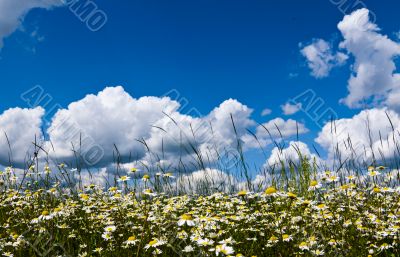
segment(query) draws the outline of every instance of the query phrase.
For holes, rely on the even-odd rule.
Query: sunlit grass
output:
[[[213,150],[218,157],[207,163],[205,155],[193,146],[191,153],[198,158],[194,168],[180,167],[171,168],[143,166],[122,167],[121,158],[116,154],[116,173],[103,184],[85,184],[81,176],[84,170],[78,155],[75,164],[53,163],[34,158],[23,171],[9,167],[0,172],[0,253],[4,256],[231,256],[382,256],[400,256],[399,237],[400,217],[400,174],[398,169],[380,166],[373,160],[374,166],[369,166],[365,161],[357,162],[353,159],[342,161],[339,151],[331,171],[315,157],[311,159],[296,148],[298,161],[282,159],[278,164],[260,169],[255,180],[251,175],[250,165],[245,161],[241,143],[237,139],[237,151],[234,157],[234,165],[229,167],[222,160],[223,154]],[[190,174],[190,170],[202,171],[201,179]],[[274,143],[282,151],[282,141]],[[99,175],[88,171],[93,178]],[[35,142],[35,148],[39,153],[40,149]]]
[[[163,185],[168,185],[175,179],[172,174],[145,176],[141,191],[129,182],[131,178],[126,176],[120,178],[118,186],[105,189],[95,185],[85,185],[84,189],[75,191],[56,184],[40,188],[32,184],[23,191],[16,189],[13,169],[9,168],[0,174],[2,182],[0,201],[0,250],[4,256],[38,256],[49,249],[49,256],[211,256],[399,256],[400,200],[397,186],[398,174],[381,167],[370,167],[367,175],[357,176],[331,172],[313,174],[308,170],[302,170],[301,186],[291,187],[290,178],[283,184],[273,182],[261,191],[251,192],[245,188],[233,194],[215,193],[207,195],[168,195],[154,190],[154,183],[162,177]],[[305,159],[302,168],[310,169],[309,162]],[[33,166],[32,174],[38,173]]]

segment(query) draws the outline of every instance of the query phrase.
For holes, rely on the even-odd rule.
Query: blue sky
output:
[[[337,26],[344,16],[339,8],[328,0],[290,1],[164,1],[111,1],[95,0],[96,5],[107,14],[108,20],[105,26],[97,32],[92,32],[66,7],[59,7],[48,10],[41,8],[32,9],[23,17],[23,21],[15,31],[4,39],[4,44],[0,54],[0,84],[4,92],[0,96],[0,112],[13,107],[30,107],[19,97],[23,92],[36,85],[41,85],[46,92],[53,97],[53,101],[66,109],[69,103],[80,100],[88,94],[96,94],[107,86],[122,85],[126,92],[136,98],[144,96],[161,96],[175,88],[189,103],[189,107],[197,108],[201,114],[206,115],[226,99],[233,98],[253,109],[252,119],[261,123],[280,117],[304,123],[310,132],[300,136],[307,144],[315,144],[314,140],[321,129],[302,110],[292,115],[284,115],[280,107],[291,99],[308,89],[314,90],[327,106],[333,108],[340,118],[351,117],[360,112],[361,108],[350,108],[338,101],[348,95],[347,85],[354,59],[352,54],[347,53],[347,62],[332,69],[326,77],[320,78],[310,75],[307,59],[301,53],[302,48],[320,38],[331,44],[332,52],[338,51],[338,43],[344,40]],[[364,1],[365,5],[376,17],[376,23],[381,29],[380,33],[397,40],[395,33],[400,31],[398,12],[400,5],[399,1]],[[272,109],[272,114],[263,117],[260,113],[266,108]]]

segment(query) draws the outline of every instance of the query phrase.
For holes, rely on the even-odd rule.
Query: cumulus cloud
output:
[[[183,162],[197,164],[192,165],[191,169],[199,168],[197,163],[199,157],[209,162],[215,161],[224,150],[238,147],[236,142],[245,140],[247,129],[256,123],[250,118],[253,110],[234,99],[226,100],[208,114],[200,117],[188,115],[180,112],[180,104],[167,97],[142,97],[137,99],[132,97],[121,86],[107,88],[95,95],[91,94],[78,101],[72,103],[65,109],[61,109],[55,114],[47,131],[50,140],[46,146],[51,156],[63,160],[72,160],[75,156],[73,151],[79,152],[88,165],[102,167],[114,161],[117,154],[121,157],[119,161],[128,162],[135,160],[140,160],[149,164],[175,166]],[[232,118],[235,125],[235,130],[232,123]]]
[[[50,9],[50,8],[63,5],[63,1],[59,0],[5,0],[0,0],[0,49],[3,45],[3,39],[12,34],[21,24],[24,19],[25,15],[32,9],[37,8]]]
[[[40,142],[42,138],[41,128],[42,122],[42,117],[44,114],[44,109],[40,107],[32,109],[27,109],[15,108],[9,109],[0,115],[0,131],[2,134],[0,137],[0,146],[2,150],[0,152],[0,162],[4,165],[9,165],[11,160],[13,165],[22,166],[33,156],[33,143],[36,136],[38,142]],[[9,140],[11,151],[9,150],[8,142]]]
[[[304,124],[296,121],[292,119],[285,120],[281,118],[276,118],[274,119],[269,121],[263,124],[263,126],[259,126],[257,129],[257,134],[262,137],[266,133],[267,133],[266,129],[270,133],[268,134],[275,138],[281,137],[286,138],[298,134],[296,133],[302,134],[306,133],[309,131],[305,126]]]
[[[146,157],[147,162],[155,154],[158,156],[152,159],[163,158],[159,161],[175,166],[179,163],[193,163],[192,169],[199,168],[199,157],[205,162],[212,162],[219,158],[218,153],[226,152],[233,148],[237,148],[237,140],[244,141],[247,132],[246,129],[256,124],[250,117],[253,110],[235,100],[229,99],[222,103],[208,114],[202,117],[195,117],[183,114],[177,111],[165,116],[156,122],[152,128],[149,138],[147,139],[147,143],[151,151]],[[231,120],[235,123],[236,133]]]
[[[296,113],[300,110],[301,110],[302,106],[302,104],[300,103],[294,104],[286,103],[286,104],[281,106],[281,108],[284,114],[287,115],[292,115]]]
[[[328,161],[332,162],[334,160],[341,159],[341,161],[348,160],[355,160],[361,162],[370,162],[374,159],[379,160],[389,159],[399,154],[398,149],[400,126],[400,116],[395,112],[384,108],[380,109],[376,108],[362,111],[351,118],[340,119],[331,124],[329,123],[324,126],[315,141],[323,147],[328,154]]]
[[[114,177],[110,178],[110,173],[109,173],[107,168],[102,168],[95,172],[83,171],[79,174],[76,173],[74,177],[76,181],[81,181],[82,185],[85,186],[91,185],[91,184],[103,187],[107,186],[107,182],[113,185],[111,180],[115,179],[114,178]]]
[[[310,44],[305,46],[301,49],[301,53],[307,60],[308,66],[311,70],[311,75],[317,78],[327,77],[332,69],[337,66],[343,65],[349,57],[345,54],[340,52],[334,53],[332,47],[329,43],[322,39],[316,39]]]
[[[310,151],[309,147],[305,143],[298,141],[291,141],[288,147],[283,149],[279,149],[278,147],[275,147],[272,151],[270,156],[265,164],[266,167],[268,167],[276,165],[281,165],[282,162],[286,164],[293,163],[298,164],[300,160],[300,157],[306,157],[310,159],[314,159],[319,160],[318,156],[317,156]]]
[[[342,34],[344,40],[340,43],[340,47],[348,51],[355,58],[355,62],[353,66],[353,73],[348,82],[348,96],[341,100],[346,105],[353,108],[357,108],[369,103],[376,104],[382,104],[394,108],[399,109],[400,102],[398,100],[400,96],[400,74],[396,72],[397,68],[394,59],[400,55],[400,44],[390,39],[386,35],[382,35],[378,26],[370,21],[369,16],[369,11],[366,9],[360,9],[345,17],[338,25],[338,28]]]
[[[292,119],[285,120],[281,118],[276,118],[267,122],[266,122],[261,125],[257,126],[255,134],[259,142],[255,141],[253,136],[247,134],[244,139],[249,147],[253,147],[255,148],[261,144],[261,146],[266,146],[274,141],[278,141],[283,139],[287,139],[295,135],[299,134],[304,134],[309,131],[304,124]]]
[[[176,182],[178,187],[179,188],[187,193],[195,194],[200,194],[210,192],[235,192],[239,184],[236,178],[232,175],[216,169],[211,169],[207,168],[207,169],[195,171],[190,174],[184,175],[178,177]]]
[[[122,158],[142,158],[146,152],[143,145],[136,140],[147,138],[151,135],[152,127],[155,123],[164,117],[166,113],[174,112],[179,107],[178,103],[166,97],[162,98],[154,97],[142,97],[138,99],[133,98],[120,87],[109,87],[95,95],[88,95],[81,100],[71,103],[68,108],[59,110],[52,119],[51,125],[47,131],[52,144],[48,149],[55,149],[52,153],[62,159],[73,157],[72,153],[73,145],[76,151],[81,145],[88,157],[93,156],[93,163],[101,160],[100,165],[112,162],[117,147]]]
[[[266,116],[272,113],[272,110],[267,108],[265,109],[261,112],[261,116]]]
[[[288,119],[276,118],[258,126],[251,117],[253,110],[245,105],[233,99],[229,99],[223,102],[206,115],[189,115],[181,112],[179,103],[167,97],[145,97],[135,98],[128,94],[122,87],[108,87],[96,94],[89,94],[82,99],[71,103],[65,108],[57,111],[51,121],[44,136],[40,135],[44,110],[40,107],[31,110],[11,109],[3,114],[1,127],[8,132],[13,149],[17,155],[14,160],[21,164],[25,157],[26,150],[22,147],[29,147],[35,136],[47,138],[43,143],[43,147],[53,162],[60,162],[73,163],[78,156],[89,167],[107,167],[118,159],[120,163],[131,163],[138,160],[144,165],[155,170],[161,167],[165,169],[173,169],[185,164],[184,171],[198,170],[204,167],[216,167],[220,164],[229,169],[238,153],[237,149],[239,142],[245,151],[253,148],[264,147],[276,140],[287,139],[294,135],[309,132],[304,124]],[[4,165],[8,165],[8,155],[4,151],[0,163]],[[254,136],[248,132],[253,129],[259,141],[255,140]]]

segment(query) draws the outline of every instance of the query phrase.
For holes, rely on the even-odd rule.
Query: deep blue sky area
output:
[[[44,37],[44,42],[32,43],[25,33],[16,33],[7,39],[0,59],[0,86],[7,90],[0,97],[0,110],[22,104],[18,95],[33,85],[40,84],[63,106],[90,93],[95,93],[108,85],[121,85],[134,96],[161,95],[175,87],[197,108],[206,113],[227,98],[236,98],[259,112],[264,108],[275,108],[306,88],[313,88],[334,106],[346,93],[345,85],[348,75],[337,72],[327,79],[316,80],[308,75],[308,71],[300,54],[298,44],[302,42],[308,43],[313,37],[332,38],[339,36],[336,26],[344,15],[329,1],[167,1],[107,1],[97,0],[97,5],[107,13],[108,21],[105,27],[97,32],[92,32],[66,8],[58,8],[52,11],[39,9],[30,11],[24,23],[28,30],[38,27],[38,33]],[[377,14],[379,26],[389,31],[398,30],[392,21],[398,18],[399,3],[392,0],[392,6],[377,5],[370,1],[366,5]],[[33,44],[36,49],[35,53],[28,50]],[[292,79],[289,74],[297,74]]]
[[[108,15],[108,22],[99,32],[92,32],[67,8],[56,8],[52,10],[37,9],[30,11],[23,22],[24,32],[18,31],[7,37],[0,55],[0,85],[2,89],[0,96],[0,112],[15,106],[28,107],[20,98],[21,93],[36,85],[40,85],[54,98],[54,102],[64,107],[90,93],[96,93],[106,86],[122,85],[133,97],[152,95],[160,96],[174,88],[190,101],[190,105],[205,114],[228,98],[233,98],[255,110],[253,117],[260,122],[282,116],[281,105],[310,87],[314,91],[343,117],[349,117],[360,110],[352,110],[338,103],[347,93],[346,85],[350,74],[350,63],[332,71],[328,78],[318,79],[311,76],[305,60],[300,53],[299,43],[308,44],[315,38],[321,38],[338,43],[342,40],[336,24],[343,19],[343,13],[329,0],[286,1],[278,0],[244,0],[160,1],[95,0],[96,4]],[[400,1],[364,1],[369,10],[376,14],[377,22],[383,33],[390,36],[400,28],[398,21],[400,6]],[[299,112],[292,117],[305,123],[312,133],[301,137],[311,142],[319,128],[304,115]],[[272,108],[272,114],[262,118],[260,113],[265,108]],[[28,34],[36,30],[43,40],[35,40]]]

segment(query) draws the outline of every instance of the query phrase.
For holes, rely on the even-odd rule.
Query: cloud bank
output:
[[[36,8],[49,9],[59,6],[63,5],[63,0],[0,0],[0,48],[4,47],[3,46],[3,40],[10,35],[20,26],[23,21],[25,17],[31,10]]]
[[[228,99],[203,116],[184,114],[180,108],[180,103],[168,97],[145,97],[135,98],[128,94],[122,87],[108,87],[96,94],[89,94],[82,99],[69,104],[65,109],[61,109],[56,112],[43,136],[41,132],[44,109],[40,107],[33,109],[9,109],[0,116],[0,130],[7,132],[12,148],[14,164],[22,167],[26,163],[29,147],[36,136],[40,140],[41,144],[51,158],[58,161],[73,162],[77,155],[85,161],[88,166],[105,167],[117,160],[123,163],[129,163],[139,160],[150,165],[159,164],[175,166],[182,162],[197,162],[200,156],[204,162],[211,163],[219,158],[222,153],[236,148],[239,141],[246,150],[259,146],[254,137],[247,130],[255,130],[254,134],[258,137],[263,146],[270,144],[272,139],[285,139],[294,135],[308,132],[305,125],[292,119],[286,120],[279,118],[268,121],[258,127],[251,117],[253,110],[245,105],[233,99]],[[9,151],[4,150],[0,156],[0,164],[9,165]],[[4,149],[8,149],[7,142],[4,138],[0,145]],[[192,169],[199,169],[194,164]]]

